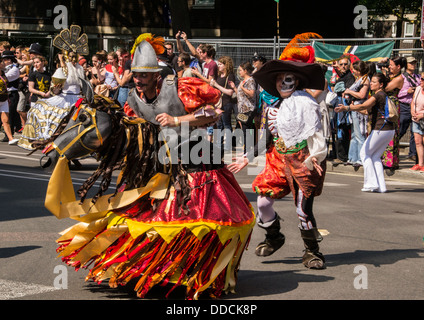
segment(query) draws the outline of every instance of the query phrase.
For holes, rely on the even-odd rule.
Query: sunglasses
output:
[[[341,63],[338,65],[343,66],[347,66],[349,64],[347,63]]]

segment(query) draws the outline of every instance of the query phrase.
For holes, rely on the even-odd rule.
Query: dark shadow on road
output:
[[[343,265],[347,265],[368,264],[376,266],[374,267],[379,267],[382,265],[390,265],[402,260],[419,258],[423,259],[423,256],[420,256],[419,253],[424,253],[424,249],[420,249],[392,249],[379,251],[375,250],[357,250],[353,252],[337,254],[325,255],[327,262],[327,266],[331,267]]]
[[[424,249],[391,249],[382,251],[372,250],[357,250],[353,252],[349,252],[337,254],[325,254],[327,268],[345,265],[353,265],[366,264],[373,265],[378,268],[382,265],[389,265],[405,259],[418,258],[424,258],[424,256],[420,256],[419,253],[424,253]],[[264,264],[296,264],[301,263],[299,259],[295,260],[279,260],[263,261]]]
[[[312,274],[306,274],[302,272],[298,272],[297,270],[273,271],[264,271],[240,270],[238,274],[238,281],[236,289],[236,294],[224,296],[229,299],[240,298],[248,298],[252,296],[266,296],[286,293],[294,290],[299,287],[299,283],[307,282],[313,282],[313,283],[330,281],[335,279],[334,277]],[[297,259],[295,262],[300,263]]]
[[[248,298],[251,296],[264,296],[289,292],[296,289],[301,282],[324,282],[334,280],[334,277],[325,276],[301,273],[297,271],[263,271],[241,270],[238,273],[238,282],[236,286],[236,294],[222,294],[220,299],[224,300],[238,298]],[[101,284],[91,282],[85,286],[85,289],[95,293],[99,293],[104,294],[104,298],[111,299],[129,299],[127,300],[139,299],[135,293],[134,288],[138,280],[136,279],[124,286],[120,286],[117,288],[109,288],[107,281]],[[149,300],[163,300],[168,292],[172,287],[172,285],[161,286],[157,285],[150,290],[144,299]],[[185,300],[185,293],[186,287],[180,286],[171,293],[168,298],[170,300]],[[207,290],[200,295],[199,300],[211,300]]]
[[[401,192],[416,193],[420,193],[424,192],[424,188],[419,188],[415,189],[411,187],[407,189],[405,188],[400,188],[396,187],[398,188],[390,189],[388,189],[386,193],[397,193]],[[390,186],[388,187],[390,188]]]
[[[131,300],[135,299],[139,300],[136,293],[134,289],[139,279],[139,278],[132,280],[124,286],[119,286],[116,288],[110,288],[107,280],[100,284],[92,282],[90,282],[85,286],[85,290],[89,290],[91,292],[104,294],[104,298],[111,299],[124,299]],[[149,300],[161,300],[165,299],[166,294],[170,291],[173,285],[169,284],[164,286],[157,285],[150,289],[150,290],[144,298],[144,299]],[[173,290],[167,299],[174,300],[185,300],[185,293],[186,287],[180,286]],[[206,295],[201,295],[200,298],[203,299],[208,297],[207,293]]]
[[[41,248],[41,246],[21,246],[19,247],[14,247],[0,248],[0,259],[3,258],[8,258],[22,254],[28,251],[29,251]]]

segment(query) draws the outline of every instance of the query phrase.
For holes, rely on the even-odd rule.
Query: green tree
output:
[[[396,37],[402,37],[402,23],[407,22],[413,23],[420,27],[421,15],[421,10],[422,0],[359,0],[357,4],[364,5],[368,10],[370,27],[373,28],[375,25],[376,18],[384,18],[390,15],[396,16]],[[407,14],[410,13],[417,13],[417,21],[408,19]]]

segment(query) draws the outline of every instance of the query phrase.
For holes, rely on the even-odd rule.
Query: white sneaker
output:
[[[16,145],[18,143],[19,139],[13,139],[9,141],[8,144],[11,145]]]

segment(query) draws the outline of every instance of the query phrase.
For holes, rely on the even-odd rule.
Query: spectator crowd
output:
[[[424,172],[424,154],[423,139],[424,133],[421,127],[424,109],[424,96],[422,92],[424,74],[417,74],[417,60],[413,57],[394,57],[377,63],[362,61],[351,55],[343,55],[330,66],[322,64],[324,74],[332,70],[332,76],[321,90],[305,90],[316,99],[321,108],[322,124],[330,151],[328,157],[336,164],[343,163],[347,165],[362,166],[361,150],[371,130],[372,118],[368,110],[334,112],[334,108],[341,104],[346,106],[363,104],[375,94],[370,85],[374,74],[382,72],[387,82],[384,90],[397,106],[400,120],[394,125],[395,134],[381,157],[383,166],[389,176],[399,168],[399,140],[410,130],[409,155],[416,163],[410,170]],[[256,53],[250,60],[236,66],[230,56],[217,57],[214,45],[203,43],[194,48],[184,31],[177,32],[176,42],[164,42],[165,52],[158,56],[162,80],[168,75],[179,77],[198,77],[222,92],[222,97],[220,107],[223,112],[221,118],[214,126],[218,129],[224,129],[227,142],[236,128],[241,128],[246,142],[249,134],[256,140],[261,123],[262,103],[266,97],[261,87],[257,84],[252,76],[268,59]],[[15,134],[21,132],[25,124],[28,110],[40,98],[48,98],[52,94],[49,90],[54,70],[49,70],[47,60],[42,54],[42,48],[37,42],[27,46],[13,46],[5,40],[0,45],[1,76],[0,83],[0,106],[2,130],[6,134],[2,141],[11,144],[18,143]],[[83,67],[86,78],[92,85],[95,93],[115,99],[124,107],[129,92],[134,86],[131,69],[131,57],[130,48],[119,48],[114,51],[101,50],[90,56],[80,56],[78,63]],[[213,127],[209,127],[208,131],[212,140]],[[57,56],[53,68],[60,66]],[[232,148],[226,144],[225,149]],[[182,48],[188,48],[188,53]]]

